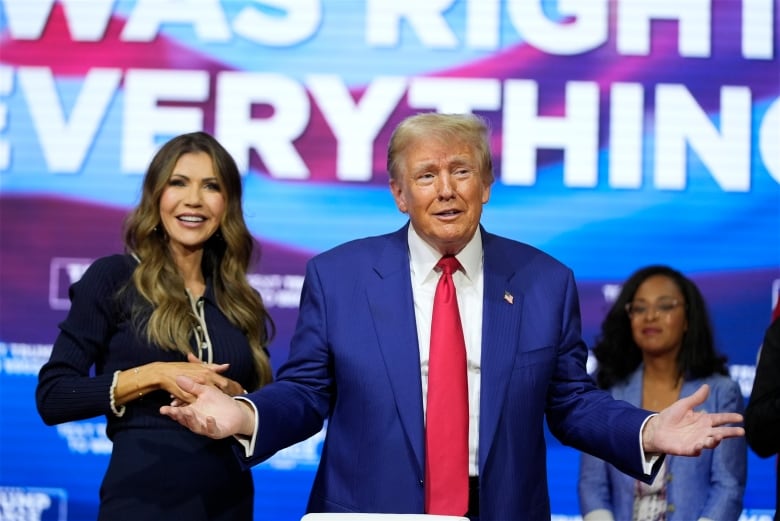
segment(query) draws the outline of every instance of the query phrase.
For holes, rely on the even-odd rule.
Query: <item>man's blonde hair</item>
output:
[[[446,141],[460,142],[469,145],[473,150],[477,159],[480,174],[487,185],[493,184],[494,178],[489,140],[489,126],[484,119],[473,114],[444,114],[432,112],[417,114],[406,118],[397,126],[392,135],[388,146],[387,159],[387,170],[391,179],[398,179],[402,174],[403,158],[405,152],[411,143],[424,136],[434,136]]]

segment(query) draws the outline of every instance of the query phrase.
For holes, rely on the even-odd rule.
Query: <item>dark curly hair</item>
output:
[[[677,362],[680,375],[687,379],[699,378],[718,373],[728,375],[727,358],[716,351],[714,337],[706,303],[699,289],[693,281],[675,269],[662,265],[651,265],[635,271],[623,284],[620,293],[602,323],[600,333],[597,337],[593,353],[598,363],[598,368],[595,374],[596,381],[599,387],[606,389],[626,379],[640,364],[642,360],[641,352],[633,338],[630,320],[625,308],[628,303],[632,301],[640,285],[649,278],[655,276],[663,276],[672,280],[683,294],[688,328],[684,335]]]

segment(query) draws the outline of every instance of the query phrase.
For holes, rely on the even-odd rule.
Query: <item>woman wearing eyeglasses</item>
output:
[[[710,412],[743,412],[744,404],[739,385],[729,377],[725,357],[716,351],[706,304],[697,286],[686,276],[668,266],[649,266],[638,270],[623,284],[621,292],[601,325],[601,331],[593,351],[599,366],[594,376],[599,386],[610,390],[613,396],[651,411],[659,411],[680,398],[691,394],[703,384],[709,384],[711,391],[701,409]],[[580,507],[585,521],[608,520],[659,521],[738,520],[742,512],[748,451],[744,437],[724,440],[715,450],[706,450],[697,458],[681,458],[667,456],[657,477],[651,485],[641,483],[619,471],[604,461],[582,453],[578,487]]]

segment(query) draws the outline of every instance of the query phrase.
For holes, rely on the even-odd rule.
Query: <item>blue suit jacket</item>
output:
[[[735,521],[740,518],[743,507],[743,498],[747,475],[747,445],[744,437],[737,437],[722,441],[715,450],[706,450],[698,457],[667,457],[667,483],[668,521],[689,521],[705,518],[721,521]],[[635,488],[635,480],[621,472],[602,460],[582,454],[578,487],[581,510],[583,514],[602,509],[612,512],[616,521],[632,519]],[[705,378],[684,381],[679,397],[691,396],[702,384],[710,384],[710,393],[706,401],[695,409],[710,412],[744,412],[744,403],[740,388],[737,383],[727,376],[715,374]],[[615,398],[637,405],[641,403],[643,369],[641,365],[626,382],[615,386],[610,390]]]
[[[289,359],[280,369],[274,383],[249,396],[259,410],[260,428],[252,464],[271,456],[274,452],[317,433],[327,418],[328,428],[308,506],[311,512],[371,512],[422,513],[424,509],[424,426],[420,366],[405,226],[395,233],[353,241],[316,256],[307,265],[296,332],[292,338]],[[637,478],[642,473],[638,429],[649,413],[612,399],[609,394],[596,388],[586,371],[587,348],[581,340],[578,296],[571,271],[553,258],[530,246],[481,231],[484,251],[484,289],[479,440],[479,465],[481,521],[550,519],[543,423],[545,415],[552,433],[564,442],[606,458]],[[513,304],[504,299],[505,291],[513,295]]]

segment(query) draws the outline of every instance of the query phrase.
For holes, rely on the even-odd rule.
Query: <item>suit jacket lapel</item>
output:
[[[422,402],[420,361],[409,262],[407,238],[407,226],[391,235],[373,268],[377,276],[369,279],[367,286],[367,297],[377,335],[379,347],[383,355],[387,372],[397,406],[398,413],[410,445],[413,449],[421,474],[423,469],[424,447],[424,424]]]
[[[521,314],[524,300],[517,281],[513,281],[515,270],[513,264],[508,262],[495,237],[483,231],[484,271],[482,344],[481,357],[481,386],[479,440],[479,470],[481,474],[495,434],[501,412],[505,408],[506,390],[511,374],[517,347]]]

